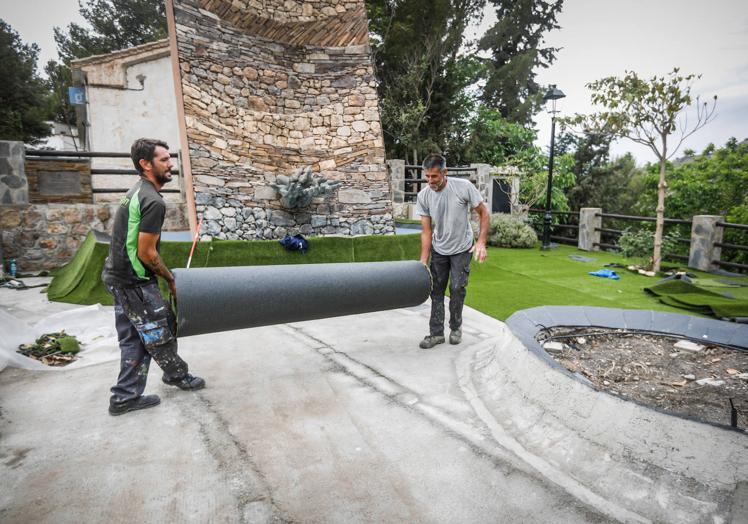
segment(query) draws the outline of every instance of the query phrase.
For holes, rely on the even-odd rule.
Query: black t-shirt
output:
[[[141,178],[120,201],[120,205],[115,215],[109,254],[105,262],[102,274],[102,279],[106,284],[120,286],[133,286],[142,285],[156,280],[155,275],[137,257],[138,234],[142,232],[153,233],[160,233],[165,218],[165,204],[162,197],[151,182]],[[160,239],[156,245],[160,252]]]

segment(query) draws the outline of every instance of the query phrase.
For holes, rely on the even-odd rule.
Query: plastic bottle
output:
[[[9,261],[9,273],[11,277],[12,278],[16,278],[17,270],[16,259],[12,257]]]

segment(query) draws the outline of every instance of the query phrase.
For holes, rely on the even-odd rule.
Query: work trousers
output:
[[[430,268],[432,279],[430,329],[430,334],[434,336],[443,336],[445,315],[444,306],[444,297],[448,282],[450,286],[450,293],[449,308],[450,314],[449,325],[451,330],[459,329],[462,324],[462,313],[470,269],[472,254],[468,251],[452,255],[442,255],[431,249],[431,255]]]
[[[139,397],[144,393],[151,357],[155,360],[164,373],[165,378],[170,379],[182,378],[188,373],[188,364],[177,355],[176,318],[170,306],[161,294],[156,282],[134,287],[107,286],[114,299],[115,320],[121,354],[121,367],[116,385],[111,388],[111,403],[122,403]]]

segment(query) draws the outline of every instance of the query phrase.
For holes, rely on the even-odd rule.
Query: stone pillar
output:
[[[493,186],[491,177],[491,173],[493,169],[491,165],[478,163],[476,164],[470,164],[470,167],[476,169],[476,175],[475,184],[487,205],[490,211],[491,207]]]
[[[25,172],[24,163],[25,158],[24,143],[16,141],[0,141],[0,205],[17,204],[25,204],[29,202],[28,193],[28,184]]]
[[[601,240],[601,233],[598,229],[602,226],[601,208],[581,208],[579,216],[578,245],[579,250],[592,251],[596,251],[600,250],[599,244]]]
[[[716,260],[720,260],[721,252],[721,248],[715,245],[715,243],[722,243],[724,228],[717,226],[717,222],[724,220],[724,216],[706,215],[693,216],[691,235],[691,240],[688,265],[692,268],[704,271],[709,271],[713,268],[711,263]]]
[[[519,197],[520,193],[520,176],[510,176],[511,192],[510,196],[511,212],[512,215],[516,215],[520,213],[521,209]]]
[[[405,160],[393,159],[391,160],[387,160],[387,164],[390,177],[390,183],[393,203],[404,203],[405,179]]]

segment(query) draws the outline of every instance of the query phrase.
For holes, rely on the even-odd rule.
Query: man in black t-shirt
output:
[[[158,395],[143,395],[151,357],[155,360],[164,373],[162,379],[167,384],[176,386],[184,390],[196,390],[205,386],[205,380],[188,374],[188,365],[177,355],[176,318],[170,306],[160,293],[156,276],[160,276],[167,281],[172,296],[176,297],[175,279],[160,257],[160,236],[165,214],[165,204],[159,192],[162,186],[171,180],[171,159],[167,144],[159,140],[139,139],[131,147],[131,158],[141,178],[121,200],[115,216],[109,255],[104,264],[102,278],[114,299],[116,327],[121,351],[121,366],[117,383],[111,390],[109,414],[117,415],[154,406],[160,403]]]

